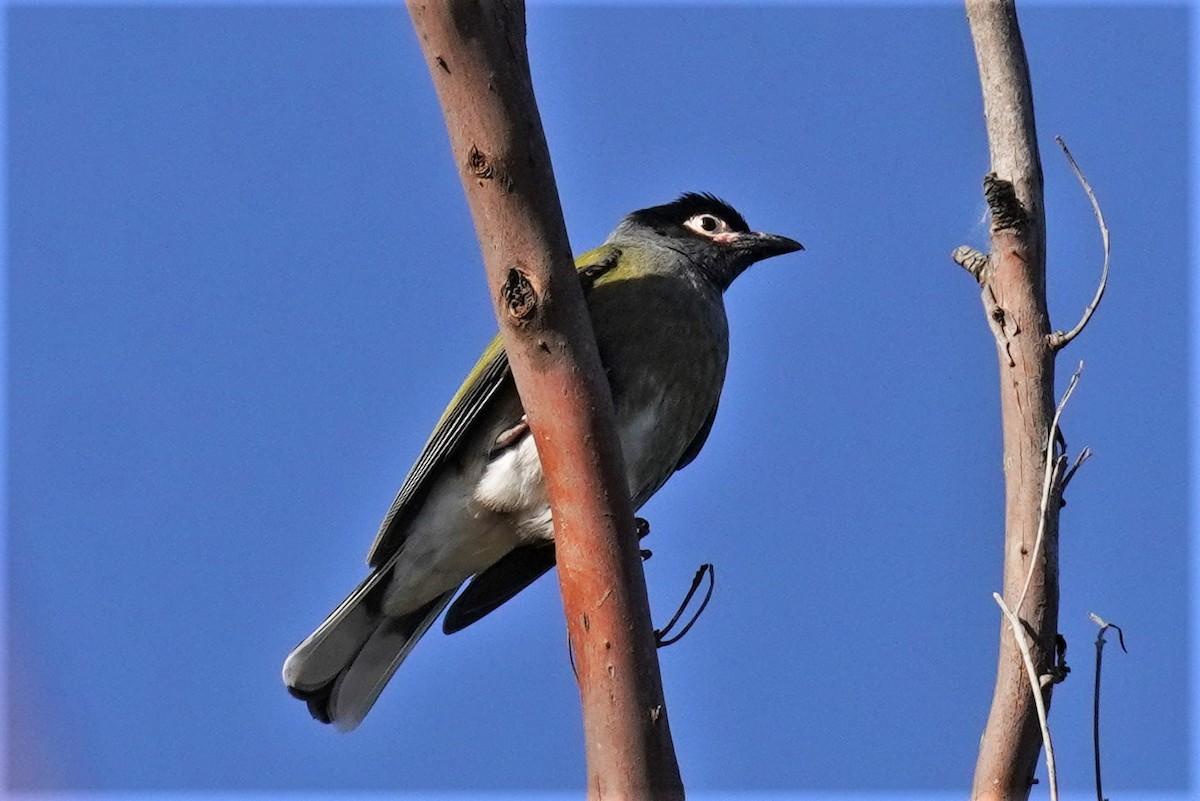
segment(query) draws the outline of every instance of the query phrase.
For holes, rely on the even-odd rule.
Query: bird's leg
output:
[[[635,528],[635,532],[639,541],[649,533],[650,529],[650,525],[648,521],[639,517],[634,517]],[[649,559],[653,554],[651,550],[647,549],[640,549],[639,552],[643,562]]]

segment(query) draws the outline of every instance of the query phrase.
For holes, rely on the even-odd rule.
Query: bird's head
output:
[[[671,203],[635,211],[623,220],[608,240],[614,244],[639,244],[667,249],[681,255],[680,265],[686,269],[695,269],[722,290],[751,265],[760,260],[804,249],[800,243],[784,236],[752,231],[740,213],[727,203],[710,194],[686,193]]]

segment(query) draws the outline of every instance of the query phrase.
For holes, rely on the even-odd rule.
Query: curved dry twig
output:
[[[1022,655],[1034,700],[1042,736],[1048,780],[1050,801],[1058,801],[1056,762],[1048,722],[1048,718],[1040,681],[1035,667],[1031,650],[1024,628],[1016,613],[1009,609],[1000,594],[994,592],[993,597],[1005,616]]]
[[[1107,622],[1095,613],[1089,613],[1089,618],[1100,627],[1096,642],[1096,662],[1094,678],[1093,717],[1093,733],[1095,778],[1096,792],[1098,801],[1105,801],[1102,789],[1102,778],[1100,740],[1100,701],[1101,671],[1103,648],[1106,642],[1104,636],[1108,628],[1114,628],[1118,632],[1120,647],[1126,652],[1122,629],[1117,625]]]
[[[673,617],[662,629],[655,629],[654,633],[658,649],[674,644],[683,638],[690,630],[705,610],[712,596],[715,586],[715,571],[713,563],[705,563],[698,568],[688,591]],[[689,621],[678,633],[672,634],[672,630],[695,595],[706,574],[709,580],[708,589],[697,610]]]
[[[1099,305],[1106,290],[1110,265],[1110,234],[1105,222],[1103,214],[1093,190],[1071,154],[1064,141],[1059,135],[1054,138],[1059,145],[1087,196],[1091,204],[1100,229],[1103,247],[1104,259],[1100,282],[1093,300],[1085,309],[1080,321],[1070,331],[1064,332],[1060,330],[1050,335],[1050,346],[1056,351],[1061,349],[1071,342],[1086,327]]]

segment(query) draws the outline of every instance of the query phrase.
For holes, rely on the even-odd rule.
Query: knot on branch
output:
[[[502,301],[506,311],[517,323],[522,324],[526,323],[536,314],[538,305],[537,292],[526,274],[516,267],[511,267],[501,290]]]
[[[494,171],[491,163],[487,155],[472,145],[468,155],[468,168],[475,177],[482,179],[489,179],[493,177]]]
[[[989,173],[984,177],[983,184],[985,198],[992,217],[992,231],[1006,230],[1019,231],[1026,226],[1027,214],[1017,197],[1012,183],[999,178],[995,173]]]
[[[989,255],[966,245],[957,247],[950,256],[954,262],[966,270],[981,284],[985,281],[986,275],[985,271],[989,262]]]
[[[480,181],[480,186],[484,186],[482,182],[495,180],[504,192],[512,192],[514,184],[513,176],[504,166],[503,159],[488,154],[472,145],[467,155],[466,168],[470,174]]]

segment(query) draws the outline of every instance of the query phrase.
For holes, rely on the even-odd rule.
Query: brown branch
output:
[[[967,0],[966,7],[980,73],[992,171],[983,184],[992,219],[990,256],[980,278],[983,307],[996,342],[999,361],[1005,480],[1004,600],[1013,610],[1027,582],[1030,586],[1023,606],[1029,613],[1021,620],[1036,677],[1050,673],[1054,660],[1058,610],[1058,527],[1061,472],[1046,453],[1054,415],[1054,360],[1045,290],[1045,227],[1042,193],[1042,171],[1037,147],[1030,76],[1012,0]],[[978,799],[1025,799],[1029,793],[1042,744],[1037,706],[1049,707],[1051,683],[1031,687],[1017,639],[1006,635],[1007,622],[1001,624],[996,682],[991,709],[981,742],[972,793]],[[1053,469],[1050,496],[1042,503],[1044,477],[1049,466]],[[1042,545],[1034,550],[1041,529]]]
[[[1056,407],[1050,430],[1047,437],[1045,461],[1046,465],[1041,500],[1041,511],[1038,530],[1030,560],[1036,562],[1043,542],[1047,518],[1050,510],[1050,496],[1056,486],[1060,493],[1066,482],[1064,475],[1068,458],[1065,454],[1055,458],[1055,444],[1059,431],[1060,419],[1066,405],[1078,384],[1084,366],[1082,360],[1071,378],[1063,396]],[[1014,608],[1015,614],[1020,614],[1032,581],[1033,571],[1028,571],[1021,593]]]
[[[569,633],[577,661],[585,734],[590,798],[682,798],[683,792],[668,725],[646,593],[608,385],[603,376],[579,281],[574,272],[547,148],[532,88],[525,39],[524,3],[519,0],[408,0],[408,7],[437,91],[481,246],[504,343],[544,470],[554,521],[560,582]]]
[[[1020,650],[1028,682],[1033,692],[1038,721],[1045,753],[1050,799],[1054,801],[1058,800],[1057,768],[1051,735],[1048,722],[1048,712],[1039,690],[1042,682],[1034,664],[1030,645],[1020,619],[1016,613],[1008,608],[1002,597],[997,593],[993,593],[993,597],[1007,620],[1015,642]]]
[[[993,593],[993,597],[1007,620],[1015,642],[1020,650],[1029,686],[1033,697],[1044,750],[1050,797],[1051,801],[1058,800],[1058,786],[1056,762],[1048,719],[1047,704],[1041,693],[1042,687],[1054,681],[1054,674],[1039,675],[1035,667],[1028,637],[1019,618],[1019,614],[1030,589],[1034,571],[1029,569],[1015,606],[1011,610],[999,593]],[[1030,558],[1031,563],[1036,564],[1042,547],[1046,525],[1051,509],[1051,493],[1057,488],[1060,494],[1066,483],[1064,474],[1068,459],[1066,454],[1055,456],[1055,447],[1059,432],[1059,423],[1063,412],[1078,383],[1084,364],[1080,362],[1055,410],[1050,431],[1047,436],[1045,455],[1045,469],[1038,531]],[[1066,674],[1060,672],[1058,681]]]
[[[1055,140],[1059,145],[1087,196],[1090,202],[1100,230],[1104,257],[1100,281],[1093,300],[1085,309],[1080,321],[1069,332],[1057,331],[1051,335],[1050,345],[1056,351],[1061,349],[1071,342],[1088,324],[1103,298],[1108,280],[1110,264],[1110,235],[1102,212],[1092,188],[1061,137],[1056,136]]]

